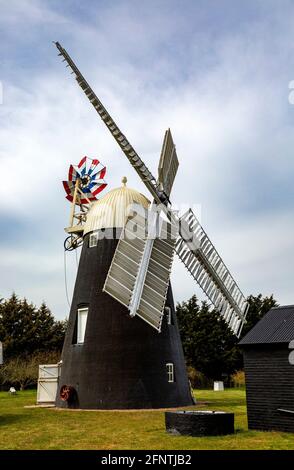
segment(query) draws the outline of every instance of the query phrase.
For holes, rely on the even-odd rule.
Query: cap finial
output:
[[[126,176],[122,177],[122,180],[121,180],[123,184],[124,188],[126,185],[127,181],[127,177]]]

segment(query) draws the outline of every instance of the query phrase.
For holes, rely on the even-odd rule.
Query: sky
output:
[[[0,0],[0,162],[1,166],[0,207],[0,297],[9,297],[13,291],[38,305],[44,300],[58,319],[66,318],[69,312],[65,286],[65,264],[69,302],[72,294],[78,258],[75,253],[64,255],[63,245],[70,208],[61,183],[66,178],[69,164],[79,162],[82,156],[97,157],[107,166],[108,190],[120,186],[122,176],[128,176],[128,185],[148,195],[142,183],[58,56],[52,41],[59,41],[69,53],[155,177],[165,129],[171,128],[180,164],[171,198],[176,207],[195,207],[202,224],[245,295],[273,295],[280,304],[294,304],[294,245],[293,241],[294,225],[294,99],[290,99],[294,76],[294,1],[250,0],[245,2],[230,0],[150,0],[145,2],[133,0],[88,0],[84,2],[73,0]],[[180,261],[174,259],[172,279],[175,300],[181,302],[196,294],[203,298],[201,292]]]

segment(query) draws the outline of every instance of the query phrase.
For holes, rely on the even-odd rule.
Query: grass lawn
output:
[[[164,412],[160,411],[117,412],[85,411],[61,411],[53,409],[29,408],[24,408],[25,405],[34,405],[36,400],[36,391],[30,391],[18,392],[17,396],[10,396],[5,392],[0,392],[0,449],[105,449],[109,450],[122,449],[186,450],[195,449],[294,449],[294,434],[287,433],[248,431],[247,426],[245,396],[245,390],[232,389],[221,392],[215,392],[208,390],[198,390],[196,394],[198,401],[210,402],[200,408],[230,411],[235,413],[235,434],[221,437],[206,437],[198,438],[168,435],[165,431]]]

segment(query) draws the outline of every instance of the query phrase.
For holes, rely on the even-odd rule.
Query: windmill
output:
[[[63,353],[63,370],[60,385],[73,393],[66,393],[66,406],[97,408],[150,408],[188,405],[192,403],[170,285],[170,271],[175,252],[233,332],[239,337],[246,315],[248,305],[244,296],[204,230],[191,209],[180,217],[173,211],[170,196],[179,165],[175,145],[169,128],[165,134],[158,169],[158,179],[154,177],[96,95],[64,48],[56,41],[58,52],[70,68],[80,86],[147,188],[153,200],[152,204],[139,192],[126,188],[125,178],[123,187],[112,191],[91,206],[83,218],[82,228],[83,246]],[[108,205],[116,214],[120,207],[119,222],[113,220],[113,214],[105,217],[105,209]],[[133,203],[133,213],[127,213],[127,203]],[[109,229],[115,230],[115,237],[107,238]],[[96,257],[90,256],[89,249],[96,247]],[[64,401],[59,396],[56,403],[64,407]],[[72,198],[74,185],[70,185]],[[146,230],[146,212],[148,222]],[[79,344],[79,335],[83,338]]]

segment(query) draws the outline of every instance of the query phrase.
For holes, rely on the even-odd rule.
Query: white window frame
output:
[[[84,342],[85,333],[87,324],[88,308],[89,307],[82,307],[84,308],[79,308],[77,314],[77,344],[83,344]],[[83,322],[82,320],[82,314],[84,317]]]
[[[89,248],[91,248],[97,246],[98,242],[98,233],[96,232],[92,233],[91,232],[89,239]]]
[[[174,375],[174,364],[172,363],[166,363],[166,369],[168,378],[168,382],[171,383],[175,382]]]
[[[167,317],[167,324],[170,325],[172,324],[172,316],[171,307],[167,306],[166,305],[165,309]]]

